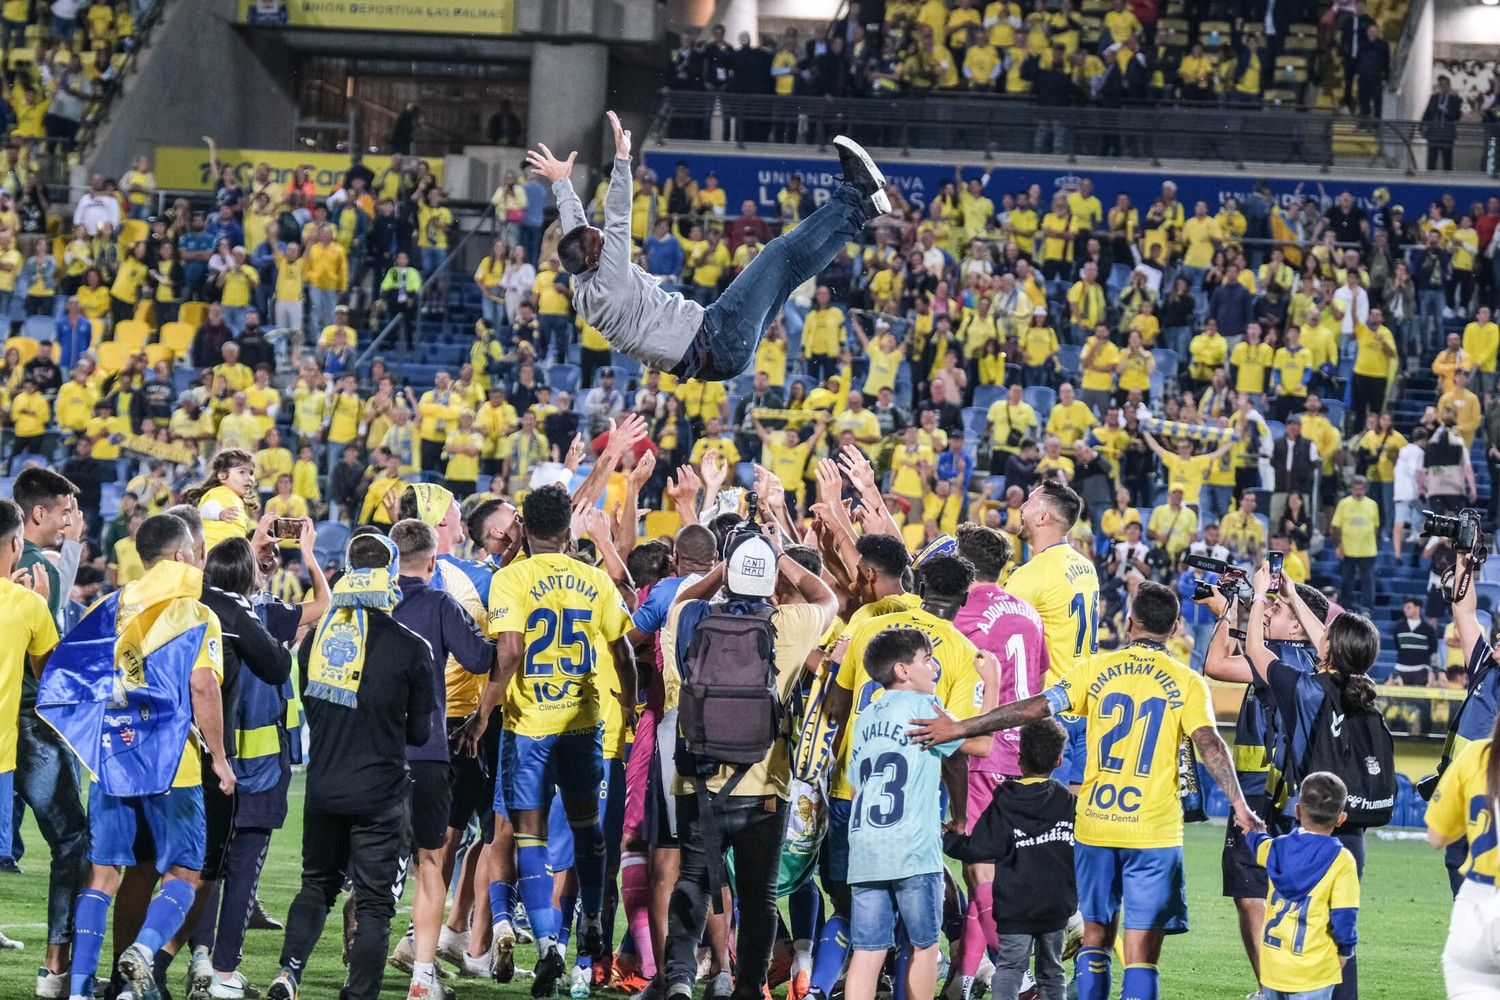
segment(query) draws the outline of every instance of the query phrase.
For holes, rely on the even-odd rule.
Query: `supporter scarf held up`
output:
[[[346,571],[332,590],[330,607],[319,623],[309,657],[306,696],[352,708],[356,706],[366,653],[368,610],[390,611],[400,600],[398,555],[395,545],[385,538],[379,537],[390,553],[390,563],[384,567]]]

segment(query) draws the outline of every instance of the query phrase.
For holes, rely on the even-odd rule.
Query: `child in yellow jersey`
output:
[[[309,516],[308,502],[294,492],[291,474],[282,474],[276,478],[274,494],[266,500],[265,513],[280,518],[305,518]],[[294,539],[282,539],[277,546],[283,550],[294,550],[298,548],[298,541]]]
[[[211,461],[209,474],[202,484],[187,491],[183,498],[197,507],[203,520],[205,552],[221,541],[234,536],[247,537],[254,528],[259,504],[252,455],[239,449],[227,449],[216,454]]]
[[[319,471],[314,459],[314,453],[311,445],[303,445],[299,448],[297,460],[294,464],[291,472],[293,489],[296,494],[306,500],[310,507],[321,504],[321,491],[319,483]]]
[[[1359,879],[1353,855],[1332,833],[1345,820],[1346,785],[1335,774],[1321,770],[1303,778],[1295,810],[1300,829],[1276,839],[1250,827],[1244,830],[1246,842],[1270,877],[1261,937],[1259,975],[1261,986],[1272,998],[1327,995],[1344,980],[1344,965],[1354,957],[1360,896]]]

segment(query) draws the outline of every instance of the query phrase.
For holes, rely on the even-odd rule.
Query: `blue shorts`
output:
[[[601,788],[601,816],[609,867],[612,871],[618,864],[623,832],[626,798],[625,760],[616,758],[604,761],[605,778]]]
[[[898,916],[904,931],[904,938],[915,950],[931,947],[938,943],[942,921],[944,897],[943,873],[929,873],[881,882],[851,885],[851,948],[858,951],[886,951],[896,946],[896,927]]]
[[[107,795],[96,782],[90,786],[88,810],[90,840],[89,859],[92,864],[117,867],[129,866],[138,862],[135,849],[137,835],[143,825],[149,832],[154,848],[156,872],[163,874],[174,867],[201,872],[205,859],[206,819],[201,786],[174,788],[160,795],[124,798]]]
[[[849,825],[852,808],[852,800],[830,797],[827,802],[828,820],[828,830],[824,842],[824,878],[828,881],[841,884],[847,882],[849,855]]]
[[[13,845],[12,841],[13,829],[14,771],[0,772],[0,858],[13,858]]]
[[[592,730],[536,737],[518,735],[508,731],[504,733],[501,753],[500,780],[497,784],[496,809],[505,808],[510,815],[519,810],[540,810],[551,800],[554,787],[565,798],[577,799],[597,795],[604,777],[602,750],[602,725]]]
[[[1084,780],[1087,755],[1087,746],[1086,719],[1074,716],[1065,716],[1057,718],[1068,734],[1061,765],[1053,772],[1052,777],[1063,784],[1073,786],[1082,784]]]
[[[1074,847],[1079,909],[1085,921],[1111,926],[1123,907],[1123,925],[1125,929],[1158,931],[1167,934],[1185,933],[1188,929],[1182,847],[1133,849],[1094,846],[1078,843]]]

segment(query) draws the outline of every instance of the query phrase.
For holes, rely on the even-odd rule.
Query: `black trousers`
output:
[[[1435,142],[1429,139],[1426,160],[1426,170],[1433,170],[1441,169],[1447,171],[1453,170],[1453,140]]]
[[[442,463],[441,457],[444,446],[444,441],[431,441],[420,438],[419,443],[420,464],[422,471],[437,471]]]
[[[406,798],[371,815],[324,812],[308,804],[304,812],[302,885],[290,908],[280,964],[300,980],[310,954],[320,937],[330,909],[338,897],[347,876],[352,882],[356,926],[349,958],[347,1000],[377,1000],[381,988],[394,902],[390,889],[407,854],[410,837],[410,800]]]
[[[1345,422],[1357,432],[1362,432],[1366,414],[1371,412],[1379,413],[1383,407],[1386,393],[1386,382],[1384,378],[1354,374],[1351,381],[1352,421]]]
[[[733,996],[738,1000],[760,1000],[778,922],[776,907],[781,851],[786,821],[786,803],[778,798],[730,796],[718,813],[719,865],[731,847],[735,856],[735,887],[739,910],[736,956],[737,979]],[[705,830],[696,796],[677,796],[676,803],[681,856],[680,873],[669,903],[666,978],[667,985],[693,985],[697,967],[696,949],[705,928],[708,910],[711,904],[705,847]]]

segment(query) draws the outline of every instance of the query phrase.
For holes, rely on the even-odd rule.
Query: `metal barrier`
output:
[[[907,152],[913,149],[962,149],[994,154],[1019,154],[1140,158],[1157,165],[1164,159],[1207,160],[1238,165],[1249,162],[1310,165],[1328,169],[1335,162],[1334,123],[1352,123],[1376,139],[1374,158],[1408,172],[1419,166],[1415,145],[1426,139],[1423,122],[1387,120],[1367,121],[1337,116],[1328,111],[1259,104],[1086,106],[1052,107],[1038,105],[1027,95],[945,92],[885,98],[841,98],[728,94],[669,90],[660,97],[653,111],[651,133],[661,145],[673,139],[703,140],[715,137],[715,122],[739,146],[766,143],[799,143],[824,148],[836,134],[845,133],[868,145]],[[1480,144],[1485,134],[1483,125],[1462,123],[1450,127],[1456,145]]]

